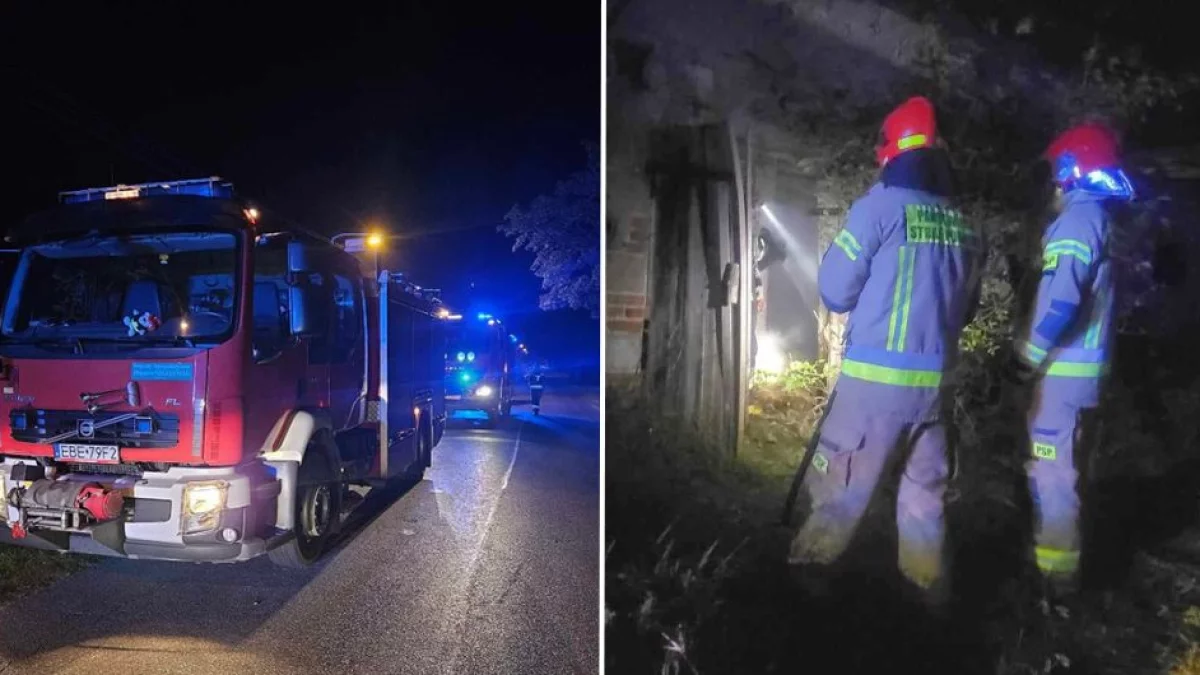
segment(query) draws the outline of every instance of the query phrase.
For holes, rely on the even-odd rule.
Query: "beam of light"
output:
[[[787,357],[783,349],[779,336],[773,333],[765,332],[757,338],[757,352],[755,358],[755,371],[773,374],[781,374],[787,366]]]
[[[779,220],[767,204],[761,204],[760,209],[765,216],[771,231],[786,250],[786,256],[782,263],[781,267],[809,306],[816,307],[815,293],[818,273],[818,252],[807,250]]]

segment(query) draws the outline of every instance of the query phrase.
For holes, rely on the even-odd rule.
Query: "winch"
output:
[[[23,538],[29,529],[39,528],[80,533],[90,524],[111,520],[121,514],[125,499],[122,493],[97,483],[44,478],[32,482],[28,487],[18,487],[11,490],[7,499],[10,509],[18,512],[19,518],[11,524],[13,538]]]

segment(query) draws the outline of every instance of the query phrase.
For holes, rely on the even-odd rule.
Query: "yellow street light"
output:
[[[384,236],[377,232],[372,232],[367,236],[365,244],[372,249],[378,249],[384,244]]]

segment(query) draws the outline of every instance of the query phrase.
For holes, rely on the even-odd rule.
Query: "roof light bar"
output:
[[[60,192],[60,203],[67,204],[140,198],[144,197],[168,195],[188,195],[212,198],[221,198],[228,199],[233,197],[232,184],[218,177],[170,181],[162,181],[132,185],[121,185]]]

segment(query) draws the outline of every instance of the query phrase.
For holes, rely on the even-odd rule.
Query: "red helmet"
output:
[[[892,111],[885,120],[881,128],[882,138],[881,144],[875,149],[879,166],[884,166],[892,159],[904,152],[934,145],[937,133],[934,106],[928,99],[919,96],[911,98]]]
[[[1044,157],[1050,164],[1055,182],[1066,191],[1077,188],[1087,191],[1122,197],[1133,197],[1133,189],[1124,173],[1120,168],[1120,148],[1116,134],[1110,129],[1098,123],[1085,123],[1066,130],[1053,141],[1044,153]]]

